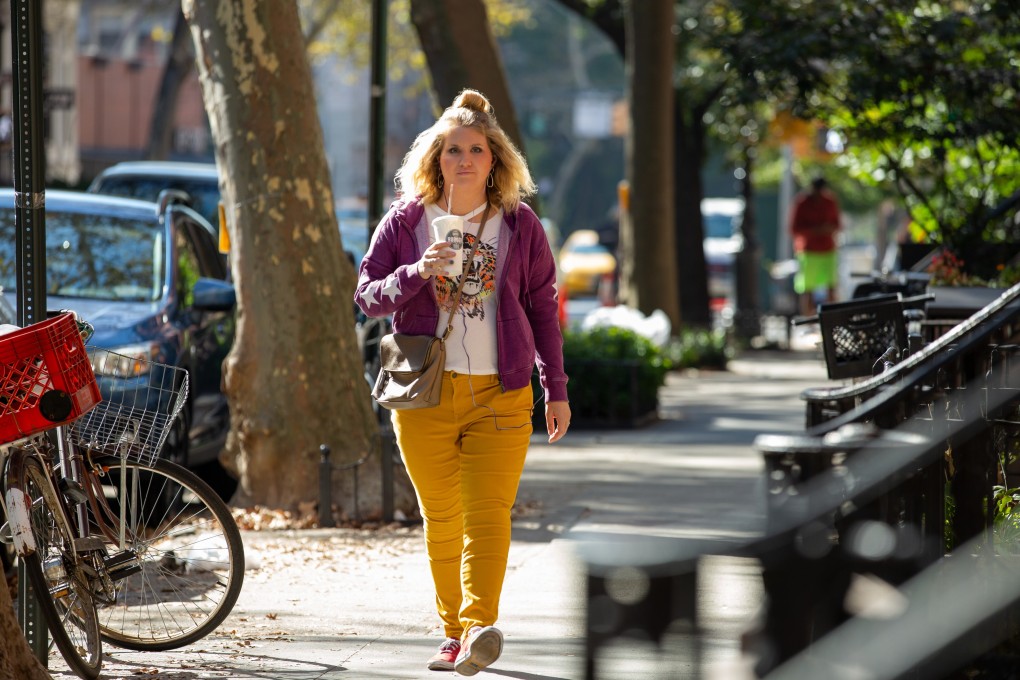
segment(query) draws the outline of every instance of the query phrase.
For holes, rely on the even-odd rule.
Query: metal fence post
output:
[[[18,278],[18,324],[24,326],[44,320],[46,316],[45,239],[45,159],[42,73],[44,68],[42,47],[43,43],[42,0],[11,0],[12,56],[14,103],[13,127],[14,157],[12,176],[15,193],[16,263]],[[36,658],[46,667],[48,656],[48,632],[35,595],[29,586],[23,563],[19,561],[19,593],[18,614],[24,634]]]
[[[394,488],[394,469],[393,452],[390,445],[390,438],[382,436],[382,432],[380,427],[379,440],[379,449],[381,458],[382,490],[382,506],[383,520],[388,523],[394,521],[395,515]]]
[[[332,464],[330,460],[331,451],[327,445],[323,444],[320,448],[319,479],[319,501],[318,514],[320,527],[329,528],[334,526],[332,511]]]

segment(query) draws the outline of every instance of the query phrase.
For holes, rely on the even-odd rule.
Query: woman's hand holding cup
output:
[[[429,246],[417,264],[417,271],[423,279],[428,279],[436,275],[446,274],[448,266],[454,263],[458,253],[450,245],[447,241],[437,241]]]

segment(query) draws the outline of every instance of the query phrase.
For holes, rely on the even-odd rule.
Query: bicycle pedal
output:
[[[135,561],[137,556],[135,552],[129,550],[125,550],[120,552],[104,557],[104,565],[106,569],[111,570],[115,569],[122,565],[131,563]]]
[[[120,565],[115,568],[108,569],[107,572],[112,581],[117,581],[142,571],[142,567],[137,561]]]
[[[61,493],[73,504],[83,504],[89,499],[83,488],[77,481],[64,477],[59,480],[59,485]]]
[[[126,550],[104,558],[104,566],[111,579],[115,581],[126,577],[141,571],[141,565],[136,554],[132,551]]]

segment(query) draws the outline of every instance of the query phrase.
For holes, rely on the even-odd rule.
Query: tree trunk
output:
[[[178,98],[182,83],[190,72],[194,62],[193,48],[183,11],[179,11],[175,20],[171,48],[163,72],[152,115],[148,145],[145,157],[150,160],[164,160],[168,158],[172,149],[173,126]]]
[[[484,3],[480,0],[411,0],[411,18],[418,34],[439,103],[442,108],[448,107],[464,88],[476,89],[484,94],[493,106],[500,125],[518,148],[524,152],[523,143],[497,45],[491,31]]]
[[[621,221],[620,247],[622,264],[620,298],[622,302],[647,314],[660,308],[670,320],[674,331],[681,325],[675,253],[673,134],[673,3],[633,1],[628,4],[626,17],[629,87],[628,95],[632,120],[626,142],[626,175],[630,186],[629,216]]]
[[[702,123],[700,107],[682,106],[682,93],[675,92],[674,130],[675,134],[675,186],[673,192],[676,215],[676,253],[675,258],[678,274],[680,315],[686,327],[697,328],[709,328],[712,322],[709,304],[708,277],[703,245],[704,231],[701,203],[704,194],[702,172],[705,160],[705,148],[706,132]]]
[[[50,680],[50,675],[40,661],[36,659],[24,636],[15,611],[8,586],[6,581],[0,589],[0,638],[3,642],[0,646],[0,680]],[[40,632],[46,633],[44,623]]]
[[[377,514],[382,508],[377,433],[355,333],[352,298],[355,285],[354,269],[342,252],[312,80],[295,2],[276,0],[184,0],[183,6],[191,28],[206,111],[209,117],[222,181],[231,244],[230,263],[238,294],[237,338],[224,366],[225,391],[230,401],[232,429],[223,461],[239,473],[238,503],[288,508],[318,499],[319,445],[329,445],[336,467],[369,460],[356,474],[362,516]],[[333,474],[333,495],[348,513],[354,510],[352,492],[353,472]]]
[[[761,257],[761,244],[758,234],[753,177],[754,169],[754,156],[753,149],[744,146],[742,155],[744,173],[741,182],[741,192],[745,205],[741,229],[743,244],[741,251],[737,253],[734,272],[736,288],[734,328],[739,339],[748,341],[761,334],[761,311],[759,285],[759,276]]]

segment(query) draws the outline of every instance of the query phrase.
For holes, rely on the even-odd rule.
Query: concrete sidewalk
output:
[[[736,546],[761,532],[764,520],[760,457],[751,446],[757,434],[803,430],[804,412],[801,390],[826,383],[824,365],[817,351],[750,352],[731,362],[729,371],[671,374],[660,394],[660,421],[638,430],[574,431],[554,446],[535,435],[521,486],[499,625],[507,637],[505,651],[497,664],[480,675],[528,680],[568,680],[583,677],[585,599],[583,571],[575,549],[584,540],[610,541],[635,535],[709,539]],[[166,679],[232,678],[304,680],[453,677],[424,669],[424,662],[443,638],[436,622],[420,527],[371,531],[340,529],[245,532],[249,567],[240,601],[221,629],[201,642],[180,650],[157,653],[128,652],[107,644],[104,679],[148,677]],[[738,639],[761,601],[756,563],[741,558],[709,557],[701,584],[702,623],[706,632],[702,678],[737,680],[749,677],[748,661],[740,657]],[[630,641],[612,648],[600,660],[600,678],[630,677],[663,678],[694,677],[651,648]],[[55,678],[73,678],[56,654],[49,663]]]

